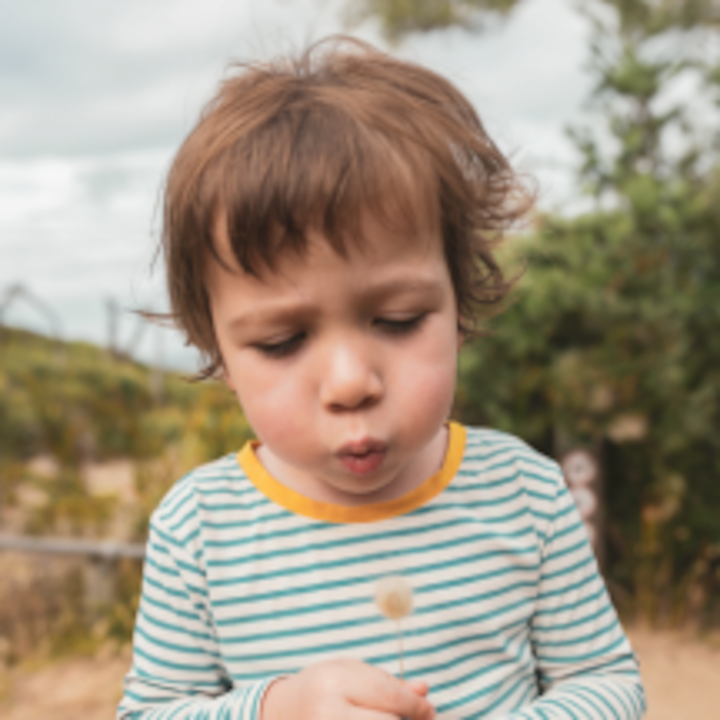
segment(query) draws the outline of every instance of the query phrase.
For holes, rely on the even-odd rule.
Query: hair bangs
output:
[[[422,149],[407,142],[391,141],[379,131],[362,125],[347,112],[323,103],[307,102],[283,112],[249,138],[244,147],[226,157],[223,166],[217,174],[219,203],[235,258],[246,272],[257,275],[265,268],[272,270],[281,253],[292,252],[301,256],[306,248],[308,230],[320,233],[340,255],[346,255],[348,243],[363,248],[363,215],[368,213],[393,230],[416,234],[429,223],[437,223],[437,181],[430,159]]]

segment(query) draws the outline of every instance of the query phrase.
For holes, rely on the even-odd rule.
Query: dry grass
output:
[[[634,628],[630,633],[633,646],[640,660],[642,674],[648,697],[649,707],[648,720],[716,720],[720,715],[720,639],[716,637],[699,640],[695,635],[678,632],[650,630],[646,628]]]
[[[87,658],[67,660],[46,667],[17,669],[10,674],[11,687],[7,696],[0,704],[0,719],[5,720],[37,720],[41,718],[52,718],[56,720],[112,720],[115,716],[115,709],[122,693],[122,679],[129,666],[129,658],[121,656],[101,658]]]

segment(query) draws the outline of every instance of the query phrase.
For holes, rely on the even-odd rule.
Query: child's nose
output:
[[[383,387],[379,368],[370,348],[363,348],[351,343],[335,343],[328,351],[328,361],[322,371],[321,402],[331,410],[357,409],[374,404],[382,395]]]

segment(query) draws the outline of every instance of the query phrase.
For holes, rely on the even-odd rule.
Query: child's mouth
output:
[[[381,465],[385,457],[387,450],[386,445],[379,441],[369,440],[356,443],[350,443],[342,447],[337,454],[338,459],[347,470],[354,474],[362,475],[371,473]]]

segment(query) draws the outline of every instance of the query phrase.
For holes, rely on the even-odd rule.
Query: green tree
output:
[[[708,3],[605,0],[591,4],[595,33],[591,65],[597,79],[593,106],[601,123],[572,133],[583,158],[580,177],[595,208],[577,217],[541,216],[524,249],[529,269],[516,302],[495,324],[495,334],[470,348],[463,358],[458,408],[464,418],[513,430],[547,452],[554,453],[567,437],[603,448],[606,467],[608,575],[617,599],[653,620],[680,619],[689,612],[710,622],[720,622],[720,394],[720,164],[718,136],[707,129],[717,127],[717,68],[706,62],[708,40],[717,42],[718,6]],[[694,86],[692,107],[676,85]]]
[[[386,37],[392,40],[397,40],[413,32],[435,30],[458,25],[470,28],[477,27],[481,19],[494,16],[499,17],[506,15],[523,0],[363,0],[359,3],[353,3],[353,11],[357,18],[372,16],[380,20]]]

